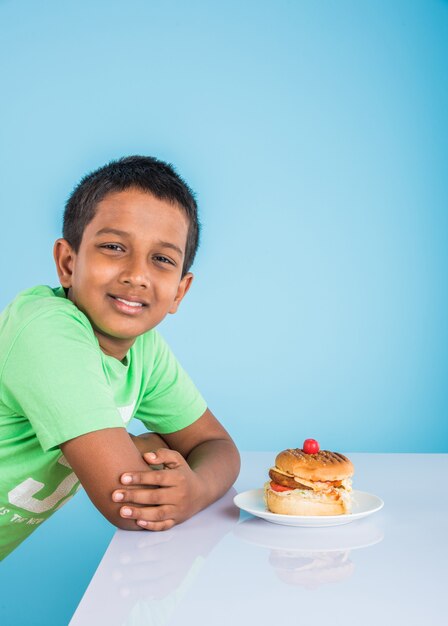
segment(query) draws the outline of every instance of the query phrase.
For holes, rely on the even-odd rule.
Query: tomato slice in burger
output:
[[[278,492],[291,491],[291,488],[283,486],[279,484],[272,481],[270,483],[271,490]]]

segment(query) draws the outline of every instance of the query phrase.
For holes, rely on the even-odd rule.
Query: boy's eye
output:
[[[121,245],[117,244],[104,244],[100,246],[100,247],[107,250],[116,251],[124,251],[124,249]]]
[[[174,265],[174,262],[170,259],[162,255],[156,255],[154,258],[154,260],[163,264],[167,264]]]

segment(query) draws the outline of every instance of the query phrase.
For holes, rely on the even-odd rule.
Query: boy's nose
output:
[[[121,275],[121,281],[125,284],[129,285],[133,287],[140,287],[145,288],[149,286],[150,282],[149,273],[146,264],[142,262],[137,259],[127,265],[124,269]]]

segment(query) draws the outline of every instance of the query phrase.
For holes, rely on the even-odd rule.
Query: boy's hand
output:
[[[161,448],[170,448],[160,435],[152,432],[145,432],[145,433],[135,436],[131,434],[129,435],[142,456],[146,453],[155,451]]]
[[[240,462],[238,450],[227,432],[207,407],[201,417],[187,427],[172,433],[164,434],[162,446],[146,449],[140,464],[136,466],[136,471],[131,471],[121,475],[120,481],[123,487],[115,490],[111,489],[113,502],[120,503],[120,520],[147,530],[165,530],[189,518],[224,495],[234,482],[239,472]],[[142,468],[143,461],[147,461]]]
[[[132,472],[121,475],[121,483],[127,487],[114,491],[111,498],[115,501],[125,503],[120,512],[122,517],[128,519],[134,519],[141,528],[155,531],[166,530],[187,519],[203,508],[204,502],[205,485],[203,479],[194,471],[190,467],[187,462],[179,452],[165,448],[161,448],[153,452],[144,453],[143,457],[150,466],[157,466],[164,465],[164,469],[151,469],[146,472]]]

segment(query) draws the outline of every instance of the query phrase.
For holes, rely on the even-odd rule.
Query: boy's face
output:
[[[55,258],[61,285],[69,288],[69,297],[80,310],[89,318],[103,352],[122,360],[137,337],[160,323],[168,313],[175,313],[180,302],[190,286],[193,276],[189,273],[182,278],[182,272],[188,229],[188,218],[178,206],[167,201],[157,199],[151,194],[135,188],[123,191],[110,193],[98,204],[95,216],[85,229],[78,252],[74,251],[65,239],[59,239],[55,244]]]

